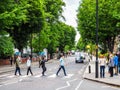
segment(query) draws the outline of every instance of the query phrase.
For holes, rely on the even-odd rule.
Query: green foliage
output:
[[[65,52],[68,52],[70,50],[70,46],[66,45],[64,49]]]
[[[67,25],[61,22],[59,22],[59,18],[63,17],[62,14],[63,10],[62,7],[66,5],[65,4],[62,0],[5,0],[1,2],[0,3],[0,24],[1,30],[7,31],[8,32],[14,41],[15,47],[22,51],[24,47],[29,46],[33,47],[34,52],[38,52],[42,50],[44,49],[42,48],[48,48],[48,51],[51,53],[55,52],[57,47],[62,51],[66,50],[67,47],[67,50],[69,46],[69,49],[73,48],[75,43],[75,37],[76,33],[73,27]],[[12,48],[11,39],[10,37],[9,39],[11,40],[6,40],[7,41],[10,41],[7,43],[11,44],[9,48],[14,49]],[[9,55],[8,51],[7,52],[6,48],[3,54]],[[2,43],[5,43],[5,40],[4,40],[2,38]],[[13,51],[11,50],[10,50],[11,52]]]
[[[101,45],[105,50],[106,52],[108,48],[112,53],[113,50],[115,37],[119,34],[119,25],[120,17],[119,19],[120,12],[119,14],[118,10],[120,6],[120,3],[116,0],[99,0],[99,12],[98,10],[99,18],[99,26],[98,33],[99,41],[99,45]],[[80,6],[79,5],[78,13],[77,18],[78,16],[78,29],[80,32],[82,39],[85,40],[91,41],[95,42],[96,34],[95,29],[96,31],[96,16],[95,18],[96,12],[96,2],[93,0],[82,0],[82,2]]]
[[[76,48],[80,50],[80,51],[85,50],[86,44],[87,46],[86,41],[83,41],[82,38],[80,38],[77,44]]]
[[[14,47],[12,40],[12,38],[5,36],[9,34],[3,31],[0,31],[0,58],[3,58],[13,55],[14,51],[13,49]]]
[[[20,2],[18,3],[13,0],[5,0],[1,2],[0,3],[0,12],[1,10],[0,15],[0,23],[1,21],[0,26],[2,30],[10,29],[13,29],[14,28],[13,25],[17,25],[17,26],[23,22],[25,22],[27,20],[26,15],[27,12],[25,8],[28,8],[30,6],[25,2],[27,1],[22,0],[18,1]]]
[[[62,6],[65,6],[65,2],[64,4],[63,0],[45,0],[45,4],[46,8],[45,7],[46,17],[48,22],[53,23],[60,20],[58,19],[61,17],[63,17],[62,14],[63,11]]]
[[[64,51],[65,46],[68,45],[71,50],[72,46],[73,48],[75,44],[75,37],[76,33],[74,28],[70,26],[63,23],[58,23],[57,30],[58,28],[59,32],[57,35],[59,35],[58,42],[59,40],[59,46],[58,46],[60,51]]]

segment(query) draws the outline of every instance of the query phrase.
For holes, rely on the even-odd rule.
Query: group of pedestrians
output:
[[[15,60],[15,64],[16,68],[15,70],[15,74],[16,76],[18,71],[19,75],[21,75],[20,65],[21,61],[21,59],[19,55],[16,55]],[[27,58],[26,65],[27,63],[27,75],[28,75],[30,71],[31,75],[33,75],[31,68],[31,60],[29,55]]]
[[[41,66],[42,70],[42,76],[45,76],[45,72],[47,69],[45,64],[47,61],[46,56],[40,56],[39,59],[39,69]],[[67,76],[66,71],[64,65],[65,65],[64,62],[64,57],[65,56],[61,55],[59,60],[60,64],[58,71],[57,70],[56,76],[58,76],[60,70],[63,69],[64,75]],[[17,75],[17,71],[20,76],[21,74],[20,66],[21,60],[21,59],[19,55],[18,54],[15,58],[15,64],[16,68],[15,71],[15,75]],[[32,62],[32,57],[31,56],[27,56],[27,62],[26,60],[27,70],[27,75],[28,75],[30,71],[31,75],[33,75],[31,68],[31,63],[32,65],[31,60]]]
[[[119,59],[117,54],[113,53],[115,54],[111,54],[110,53],[108,62],[105,61],[107,61],[104,55],[101,54],[99,59],[100,69],[100,77],[103,78],[105,77],[105,69],[106,63],[108,66],[108,72],[110,73],[110,77],[113,77],[114,75],[118,75],[119,72],[120,74],[119,70],[119,66],[118,68],[119,64],[117,63],[119,63]]]

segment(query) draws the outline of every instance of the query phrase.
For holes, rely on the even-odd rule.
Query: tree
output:
[[[115,37],[119,34],[118,31],[116,33],[117,27],[116,27],[118,24],[118,19],[119,21],[118,17],[116,20],[115,15],[120,15],[115,11],[117,11],[119,7],[119,3],[118,5],[117,1],[113,0],[112,1],[108,0],[99,0],[99,28],[98,34],[99,40],[99,45],[101,45],[107,52],[107,49],[112,52],[113,52],[114,43]],[[82,38],[85,39],[86,39],[90,41],[95,41],[96,36],[95,32],[96,28],[95,24],[96,20],[95,18],[96,12],[94,11],[96,11],[95,7],[96,3],[94,0],[90,1],[92,0],[83,0],[80,6],[79,5],[78,13],[77,18],[78,16],[78,29],[80,32]],[[116,5],[117,2],[117,7]],[[116,12],[117,14],[114,13]],[[116,7],[113,7],[114,6]]]
[[[0,58],[5,58],[9,56],[13,55],[14,51],[14,50],[13,47],[14,49],[14,44],[11,42],[13,41],[11,37],[7,37],[10,35],[4,31],[0,31]]]
[[[35,0],[37,1],[29,0],[25,0],[27,1],[21,0],[22,1],[18,1],[20,2],[16,4],[19,6],[23,6],[22,5],[26,4],[25,6],[26,6],[26,8],[23,9],[28,12],[26,13],[25,14],[25,21],[23,20],[20,21],[23,22],[18,25],[16,24],[12,26],[14,27],[13,30],[7,30],[12,34],[10,35],[14,37],[13,38],[15,41],[15,46],[20,50],[18,51],[23,51],[21,50],[29,44],[27,43],[31,43],[32,46],[32,34],[37,33],[39,33],[42,29],[44,26],[45,17],[44,12],[44,3],[43,5],[44,1],[42,0]],[[28,5],[30,7],[28,7],[26,5]]]
[[[27,1],[21,0],[18,2],[20,3],[16,2],[14,1],[16,0],[5,0],[1,2],[0,3],[0,24],[1,30],[12,29],[13,29],[14,25],[20,26],[18,25],[21,24],[21,23],[26,21],[27,18],[26,17],[27,10],[24,8],[28,8],[30,6],[25,2]]]

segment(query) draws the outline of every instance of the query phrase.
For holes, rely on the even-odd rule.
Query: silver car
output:
[[[84,54],[83,54],[79,52],[75,54],[75,63],[84,63],[85,58]]]

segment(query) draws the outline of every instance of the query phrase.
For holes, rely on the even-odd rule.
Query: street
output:
[[[55,60],[51,62],[46,63],[47,71],[45,72],[46,76],[43,76],[41,75],[42,69],[37,66],[32,66],[32,71],[34,75],[33,76],[29,75],[28,76],[26,75],[27,69],[21,69],[22,76],[14,76],[14,71],[8,72],[9,73],[4,73],[0,75],[0,90],[120,90],[119,88],[110,86],[103,84],[87,80],[83,79],[83,75],[86,68],[88,62],[86,57],[86,59],[84,63],[75,63],[75,58],[74,56],[70,56],[70,57],[65,58],[65,63],[66,63],[65,67],[67,75],[68,76],[64,76],[64,74],[62,70],[60,71],[59,76],[56,76],[56,73],[59,67],[59,61],[57,60]]]

